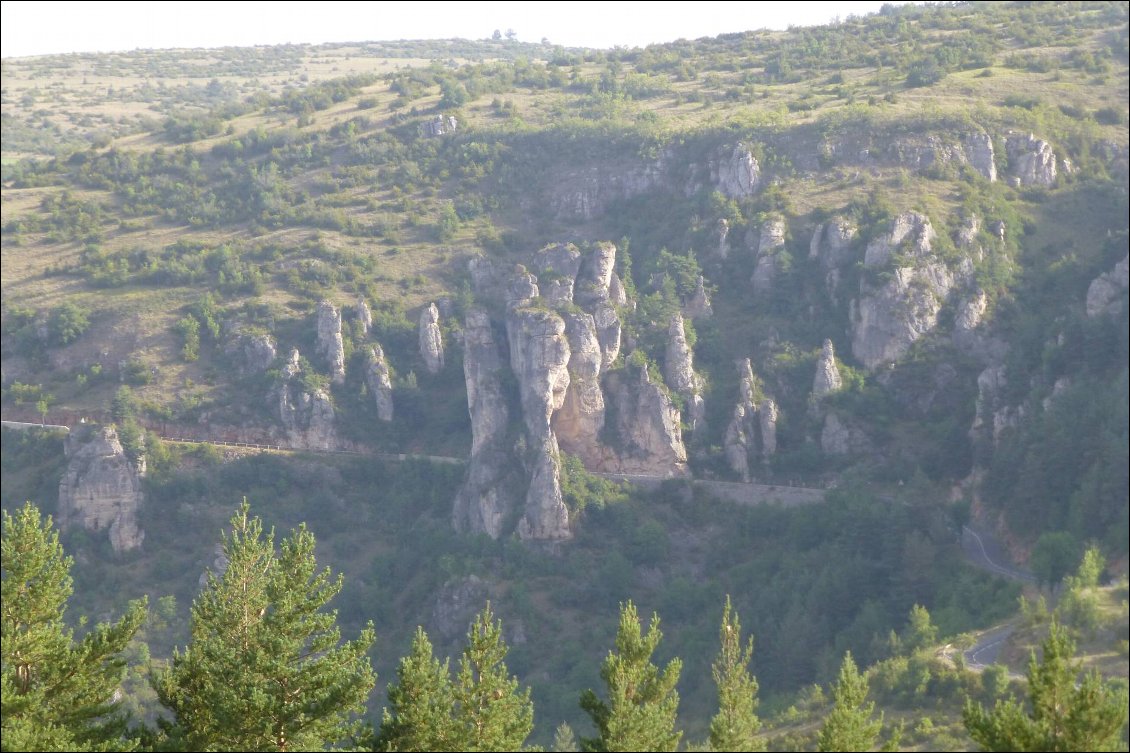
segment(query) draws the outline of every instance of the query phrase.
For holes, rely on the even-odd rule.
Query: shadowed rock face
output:
[[[437,374],[444,367],[444,352],[442,334],[439,327],[439,311],[433,302],[422,311],[419,322],[419,342],[421,355],[424,361],[427,371],[432,374]]]
[[[370,345],[365,374],[366,384],[375,401],[379,421],[390,422],[393,418],[393,394],[389,368],[383,350],[379,344]]]
[[[606,403],[614,406],[617,447],[606,449],[604,459],[599,467],[600,471],[665,476],[681,476],[686,474],[686,451],[682,436],[680,413],[661,386],[653,382],[646,368],[630,366],[611,373],[605,381]]]
[[[771,290],[779,272],[779,253],[785,249],[787,228],[785,218],[781,216],[772,216],[762,225],[758,245],[757,259],[751,281],[754,294],[764,294]]]
[[[473,440],[467,475],[455,501],[453,517],[456,529],[463,532],[482,533],[497,538],[504,533],[504,525],[519,504],[518,482],[508,469],[513,467],[513,448],[507,437],[509,413],[501,382],[504,365],[499,352],[488,315],[479,308],[468,312],[464,328],[464,370]]]
[[[113,550],[119,553],[140,547],[145,533],[138,525],[137,513],[144,500],[140,482],[145,472],[144,456],[135,463],[126,455],[113,426],[82,425],[67,437],[64,449],[69,462],[59,487],[60,528],[79,525],[90,532],[107,529]]]
[[[854,306],[852,341],[852,354],[869,369],[898,360],[907,352],[912,344],[936,327],[939,312],[955,282],[954,276],[942,261],[933,254],[932,245],[935,235],[928,218],[915,212],[906,212],[895,218],[888,231],[867,245],[864,261],[865,270],[871,270],[875,279],[863,278],[859,297]]]
[[[1053,186],[1056,181],[1057,173],[1056,156],[1048,142],[1039,139],[1031,134],[1016,134],[1010,132],[1005,139],[1009,169],[1014,180],[1021,185]]]
[[[335,449],[338,443],[335,428],[335,413],[329,393],[325,389],[306,390],[299,378],[301,374],[300,353],[294,348],[281,373],[281,380],[271,395],[271,401],[291,447],[321,450]]]
[[[1104,273],[1093,280],[1089,286],[1086,298],[1086,308],[1087,316],[1093,318],[1108,314],[1117,314],[1123,310],[1125,297],[1130,284],[1130,256],[1127,256],[1110,271]]]
[[[318,305],[316,315],[317,348],[319,353],[327,362],[333,382],[339,384],[344,382],[345,373],[343,341],[341,331],[341,313],[337,308],[327,301],[321,301]]]

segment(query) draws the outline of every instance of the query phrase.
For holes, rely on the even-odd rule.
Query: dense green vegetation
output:
[[[127,647],[126,710],[153,728],[162,701],[178,709],[169,740],[195,738],[172,682],[156,693],[149,683],[148,657],[188,684],[197,656],[172,651],[196,642],[219,532],[244,498],[269,529],[296,530],[292,558],[329,564],[340,633],[378,639],[368,657],[390,691],[370,694],[364,713],[314,737],[412,749],[619,745],[812,748],[833,706],[868,710],[866,687],[887,721],[880,735],[867,713],[838,725],[885,742],[903,725],[901,745],[952,750],[973,744],[959,721],[966,699],[990,707],[1019,689],[1002,667],[967,672],[959,654],[935,649],[1015,614],[1021,587],[965,566],[958,541],[969,515],[993,522],[1045,589],[1025,588],[1015,647],[1039,645],[1049,624],[1048,598],[1084,649],[1113,657],[1103,672],[1125,674],[1125,609],[1099,595],[1107,575],[1070,575],[1084,551],[1117,579],[1128,555],[1129,345],[1124,292],[1111,314],[1087,315],[1088,287],[1128,254],[1129,16],[1125,2],[887,5],[879,14],[784,32],[752,31],[634,49],[582,50],[496,39],[66,55],[3,62],[3,417],[43,422],[114,421],[129,458],[147,457],[142,548],[114,554],[103,532],[66,528],[60,542],[77,560],[71,611],[51,627],[74,647],[87,639],[76,615],[133,614],[126,600],[146,595],[155,609]],[[735,360],[751,358],[757,402],[771,396],[779,410],[776,452],[752,469],[758,482],[831,488],[823,505],[738,507],[680,480],[645,491],[590,474],[578,457],[563,456],[561,483],[576,537],[551,551],[452,531],[452,503],[465,471],[458,463],[379,460],[366,452],[465,458],[471,445],[460,326],[472,304],[501,317],[506,303],[477,290],[467,262],[481,256],[506,271],[549,243],[572,242],[585,253],[603,239],[617,243],[616,271],[634,302],[620,310],[626,348],[611,370],[644,369],[661,382],[669,321],[705,281],[714,316],[686,321],[707,414],[687,446],[696,478],[738,481],[723,449],[739,386]],[[861,286],[887,285],[914,256],[904,245],[885,267],[865,266],[866,247],[908,210],[930,219],[934,254],[957,281],[934,326],[893,364],[870,369],[852,354]],[[340,444],[363,454],[261,453],[160,441],[158,436],[278,437],[277,395],[292,348],[301,351],[299,387],[329,393]],[[3,429],[1,502],[14,516],[27,499],[54,515],[65,462],[60,434]],[[346,378],[335,384],[315,344],[315,306],[324,299],[341,308]],[[1052,186],[1020,182],[1008,139],[1030,133],[1045,143],[1059,172]],[[749,148],[761,185],[746,196],[726,196],[711,173],[737,143]],[[381,422],[365,374],[370,343],[379,342],[390,363],[395,419]],[[417,312],[439,303],[447,362],[431,375],[418,349]],[[837,217],[859,229],[835,269],[811,249],[815,229]],[[762,229],[780,219],[785,229],[770,289],[751,293]],[[817,402],[810,393],[824,339],[834,342],[843,388]],[[242,342],[270,337],[278,357],[261,372],[244,369]],[[995,152],[996,181],[956,154],[983,135]],[[656,683],[655,708],[640,707],[616,678],[629,671]],[[963,304],[982,292],[985,307],[973,338],[957,332]],[[847,453],[826,449],[822,436],[833,411],[852,439]],[[663,642],[637,620],[652,613],[663,616]],[[485,722],[499,693],[511,723]],[[503,385],[517,425],[517,388],[507,371]],[[993,369],[995,394],[986,399],[977,379]],[[373,313],[367,334],[355,305],[360,299]],[[738,612],[757,650],[741,642]]]

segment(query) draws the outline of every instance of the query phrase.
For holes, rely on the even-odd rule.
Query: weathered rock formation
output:
[[[685,315],[693,319],[706,318],[713,316],[713,310],[710,298],[705,288],[704,276],[699,275],[695,291],[692,295],[686,302],[684,306],[684,311]]]
[[[844,455],[861,454],[870,450],[870,443],[865,433],[848,420],[843,418],[835,411],[830,411],[826,414],[820,439],[821,450],[828,455]]]
[[[390,370],[382,348],[379,344],[373,344],[369,349],[365,372],[365,382],[369,392],[373,397],[377,411],[378,419],[385,422],[393,421],[393,397]]]
[[[496,539],[504,533],[504,525],[518,507],[521,492],[519,479],[513,477],[513,441],[508,435],[509,412],[507,400],[502,387],[503,364],[488,315],[479,308],[468,311],[464,327],[464,370],[472,432],[472,449],[465,480],[455,500],[453,516],[456,529],[461,532],[484,533]]]
[[[560,410],[555,412],[552,419],[553,429],[562,448],[567,452],[580,458],[587,467],[596,467],[601,461],[600,436],[605,420],[605,405],[599,377],[603,367],[600,344],[597,338],[595,322],[590,314],[582,312],[567,312],[562,314],[570,352],[568,364],[570,383]]]
[[[687,413],[687,422],[693,432],[704,418],[705,410],[703,399],[700,394],[700,380],[694,371],[692,350],[687,341],[682,313],[675,313],[669,325],[664,368],[664,378],[668,387],[683,398]]]
[[[135,462],[127,456],[113,426],[80,425],[68,435],[64,445],[68,463],[59,487],[59,524],[61,529],[76,525],[90,531],[107,529],[113,550],[119,553],[140,547],[145,533],[138,525],[138,511],[143,501],[141,479],[145,473],[144,455]]]
[[[1086,312],[1088,317],[1094,318],[1107,314],[1115,315],[1123,311],[1125,298],[1130,284],[1130,256],[1127,256],[1110,271],[1100,275],[1093,280],[1088,289],[1086,299]]]
[[[528,259],[540,277],[518,264],[506,280],[498,280],[482,261],[473,264],[477,290],[495,290],[506,302],[505,324],[510,366],[517,387],[523,428],[518,434],[506,435],[508,420],[501,361],[487,314],[477,309],[466,323],[464,360],[473,438],[472,456],[465,483],[455,503],[456,528],[499,536],[515,530],[522,539],[560,541],[572,535],[560,485],[560,449],[577,456],[589,470],[669,476],[685,474],[686,453],[682,443],[679,414],[662,385],[652,385],[646,368],[624,368],[605,373],[618,358],[621,325],[616,308],[631,305],[614,271],[616,248],[605,242],[583,256],[570,244],[549,245]],[[606,426],[613,411],[617,420]],[[568,298],[558,292],[572,290]]]
[[[897,216],[888,230],[868,245],[864,260],[865,275],[860,287],[860,298],[853,303],[852,332],[852,354],[869,369],[896,361],[905,354],[913,343],[936,327],[940,310],[955,281],[953,275],[942,260],[934,255],[932,245],[935,235],[928,218],[914,211]]]
[[[748,197],[756,193],[761,183],[761,173],[759,164],[748,145],[739,143],[731,147],[722,147],[710,165],[711,179],[714,188],[727,197],[737,199]]]
[[[264,332],[249,332],[238,326],[230,327],[225,340],[224,353],[233,360],[238,372],[245,375],[261,373],[267,370],[277,358],[276,340],[269,334]]]
[[[973,441],[995,445],[1004,429],[1016,426],[1023,414],[1023,406],[1009,406],[1004,399],[1004,391],[1007,384],[1006,370],[1003,365],[987,367],[978,377],[978,394],[975,417],[969,433]]]
[[[955,335],[959,336],[971,332],[979,326],[984,316],[988,306],[988,300],[986,292],[981,289],[976,289],[964,300],[958,305],[954,321]]]
[[[294,348],[281,373],[281,380],[272,393],[271,400],[290,447],[321,450],[335,449],[337,441],[334,421],[335,415],[331,398],[327,390],[320,388],[311,389],[305,386],[301,378],[302,370],[300,352]]]
[[[419,324],[419,342],[421,355],[424,361],[427,371],[432,374],[440,373],[444,365],[444,351],[442,334],[439,325],[439,312],[434,302],[427,307],[421,313]]]
[[[598,470],[618,473],[666,476],[681,476],[686,474],[686,451],[682,437],[680,413],[668,396],[663,386],[653,381],[646,367],[630,365],[609,373],[605,381],[605,399],[615,417],[612,427],[616,438],[615,447],[608,449],[604,460]]]
[[[858,235],[858,227],[853,221],[840,217],[834,217],[828,221],[817,226],[810,244],[810,258],[819,260],[824,276],[825,286],[833,301],[837,300],[842,268],[851,261],[852,246]]]
[[[777,425],[780,413],[776,402],[770,397],[759,395],[750,359],[746,358],[738,362],[739,380],[739,396],[723,438],[723,450],[730,468],[745,481],[750,481],[754,459],[766,463],[777,451]]]
[[[727,258],[730,250],[730,246],[728,242],[728,237],[730,229],[730,225],[728,220],[724,218],[719,218],[716,229],[718,240],[716,252],[719,257],[723,259]]]
[[[367,336],[372,326],[372,316],[370,308],[364,297],[359,297],[355,306],[355,314],[360,326],[361,331],[363,335]]]
[[[1031,134],[1018,134],[1011,132],[1005,138],[1009,172],[1018,185],[1054,186],[1057,175],[1057,164],[1056,156],[1048,142],[1039,139]]]
[[[833,342],[827,338],[823,344],[822,352],[818,360],[813,383],[812,395],[816,398],[820,398],[828,394],[839,390],[842,386],[842,379],[836,364]]]
[[[767,219],[761,228],[756,262],[754,272],[751,278],[754,294],[764,294],[771,290],[779,272],[780,263],[779,254],[785,249],[787,226],[783,216],[775,215]]]
[[[316,312],[316,332],[317,352],[324,359],[328,365],[332,381],[336,384],[344,383],[345,374],[344,351],[341,329],[341,315],[339,310],[328,301],[324,300],[318,304]]]
[[[531,482],[527,492],[524,512],[518,526],[519,536],[524,539],[559,540],[571,537],[568,515],[560,488],[560,466],[558,445],[551,427],[551,419],[554,412],[562,407],[570,382],[569,370],[570,350],[565,333],[565,322],[555,312],[533,307],[516,307],[507,312],[507,331],[510,348],[511,368],[517,378],[526,430],[528,461]]]

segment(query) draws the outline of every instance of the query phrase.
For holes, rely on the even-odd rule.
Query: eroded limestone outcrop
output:
[[[716,190],[729,198],[739,199],[751,196],[757,192],[761,183],[761,174],[760,165],[747,144],[740,143],[729,147],[721,147],[716,157],[710,164],[711,181]]]
[[[700,380],[694,370],[692,350],[686,338],[684,320],[681,313],[675,313],[669,324],[665,358],[664,379],[668,387],[683,398],[687,413],[688,424],[693,432],[705,416],[705,407],[700,392]]]
[[[825,286],[833,301],[838,300],[839,288],[842,268],[852,260],[852,247],[858,235],[858,227],[855,222],[842,217],[834,217],[828,221],[817,226],[810,244],[810,258],[819,260],[824,276]]]
[[[464,326],[464,370],[472,434],[472,448],[466,476],[455,501],[453,517],[456,530],[463,532],[484,533],[496,539],[504,533],[504,525],[520,504],[521,480],[515,477],[513,458],[513,438],[508,436],[509,412],[507,400],[502,387],[503,362],[497,345],[489,316],[482,309],[471,309],[467,314]]]
[[[294,348],[281,372],[281,379],[272,392],[271,398],[277,417],[285,432],[288,444],[295,448],[326,450],[334,449],[337,445],[334,407],[329,393],[325,388],[309,386],[302,381],[303,370],[300,352]]]
[[[763,294],[769,292],[773,286],[780,270],[780,253],[785,249],[787,228],[785,218],[779,215],[775,215],[768,218],[761,227],[758,247],[757,258],[751,280],[754,294]]]
[[[363,336],[367,336],[372,326],[372,316],[370,307],[364,297],[359,297],[355,305],[355,314]]]
[[[228,333],[225,339],[224,352],[233,361],[238,372],[245,375],[263,373],[273,364],[277,357],[277,348],[274,338],[267,332],[251,332],[237,325],[228,328]]]
[[[390,370],[383,350],[379,344],[375,344],[369,347],[365,372],[365,383],[375,402],[379,421],[389,422],[393,420],[394,411],[393,404],[393,394]]]
[[[344,351],[341,329],[341,314],[338,308],[328,301],[324,300],[318,304],[316,311],[316,332],[317,352],[327,363],[332,380],[336,385],[344,382],[345,374]]]
[[[680,413],[666,392],[662,384],[654,382],[645,366],[630,365],[609,373],[605,381],[605,399],[615,417],[613,427],[616,439],[615,447],[606,448],[604,460],[598,470],[608,472],[665,476],[681,476],[686,474],[687,455],[682,436]]]
[[[1088,289],[1086,299],[1086,312],[1088,317],[1094,318],[1107,314],[1117,314],[1124,310],[1124,300],[1130,285],[1130,254],[1111,270],[1100,275],[1091,282]]]
[[[141,483],[145,473],[144,455],[135,461],[126,455],[113,426],[80,425],[68,435],[64,447],[68,462],[59,489],[59,528],[77,525],[89,531],[107,530],[113,550],[119,553],[135,549],[143,543],[144,532],[138,524],[138,512],[144,500]]]
[[[442,334],[439,325],[439,312],[435,303],[431,303],[421,311],[419,322],[419,340],[420,352],[428,372],[432,374],[438,374],[444,367],[444,350]]]
[[[1010,131],[1005,138],[1009,172],[1018,185],[1030,185],[1050,187],[1056,182],[1057,172],[1057,161],[1056,156],[1049,143],[1031,134],[1017,134]]]
[[[933,253],[934,230],[928,218],[916,212],[906,212],[895,218],[887,230],[867,246],[864,261],[865,274],[860,287],[860,298],[854,302],[852,321],[852,354],[869,369],[897,361],[909,350],[912,344],[937,326],[939,312],[955,282],[954,276],[943,261]]]
[[[605,421],[605,404],[600,379],[603,366],[601,349],[592,315],[584,312],[567,312],[562,314],[570,352],[568,369],[571,379],[561,408],[554,413],[552,421],[554,432],[562,449],[579,457],[586,466],[595,467],[600,461],[600,436]]]
[[[813,383],[812,394],[817,399],[836,391],[842,388],[842,379],[836,363],[833,342],[829,339],[824,339],[821,355],[818,359]]]
[[[772,398],[759,394],[750,359],[746,358],[738,362],[739,380],[739,396],[723,438],[723,451],[732,470],[747,482],[751,479],[754,459],[766,463],[777,451],[777,426],[780,410]]]

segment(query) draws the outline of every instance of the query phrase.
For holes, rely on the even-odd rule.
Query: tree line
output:
[[[51,520],[29,502],[14,516],[3,512],[2,575],[2,750],[309,750],[335,748],[389,751],[479,751],[527,749],[535,715],[529,691],[507,669],[502,627],[488,604],[473,620],[456,671],[436,657],[426,632],[418,627],[409,654],[401,659],[379,725],[365,721],[365,705],[377,681],[368,656],[376,639],[371,623],[353,640],[342,640],[336,613],[326,608],[343,586],[343,577],[316,566],[314,537],[302,524],[278,544],[244,501],[223,536],[224,568],[211,574],[192,606],[190,643],[164,664],[152,666],[151,683],[164,713],[151,726],[129,718],[118,701],[126,663],[121,654],[146,620],[146,600],[134,601],[117,622],[97,624],[78,639],[63,618],[72,590],[72,558],[65,554]],[[1126,697],[1091,673],[1077,686],[1074,646],[1065,631],[1054,623],[1040,662],[1033,656],[1029,669],[1029,706],[1010,699],[990,711],[969,702],[965,711],[966,728],[988,750],[1108,750],[1118,746],[1127,716]],[[681,661],[676,657],[661,668],[651,660],[662,638],[658,614],[644,627],[635,604],[622,603],[615,645],[601,664],[602,695],[589,688],[579,697],[596,733],[578,741],[585,751],[677,751],[684,738],[677,726]],[[743,639],[739,617],[726,597],[719,633],[720,649],[711,667],[719,702],[705,742],[691,747],[719,751],[764,751],[756,678],[750,674],[754,638]],[[873,750],[882,734],[883,720],[868,700],[868,681],[847,653],[832,691],[835,704],[816,737],[819,751]],[[577,750],[578,739],[564,722],[556,731],[553,750]],[[895,729],[882,749],[897,750],[899,729]]]

